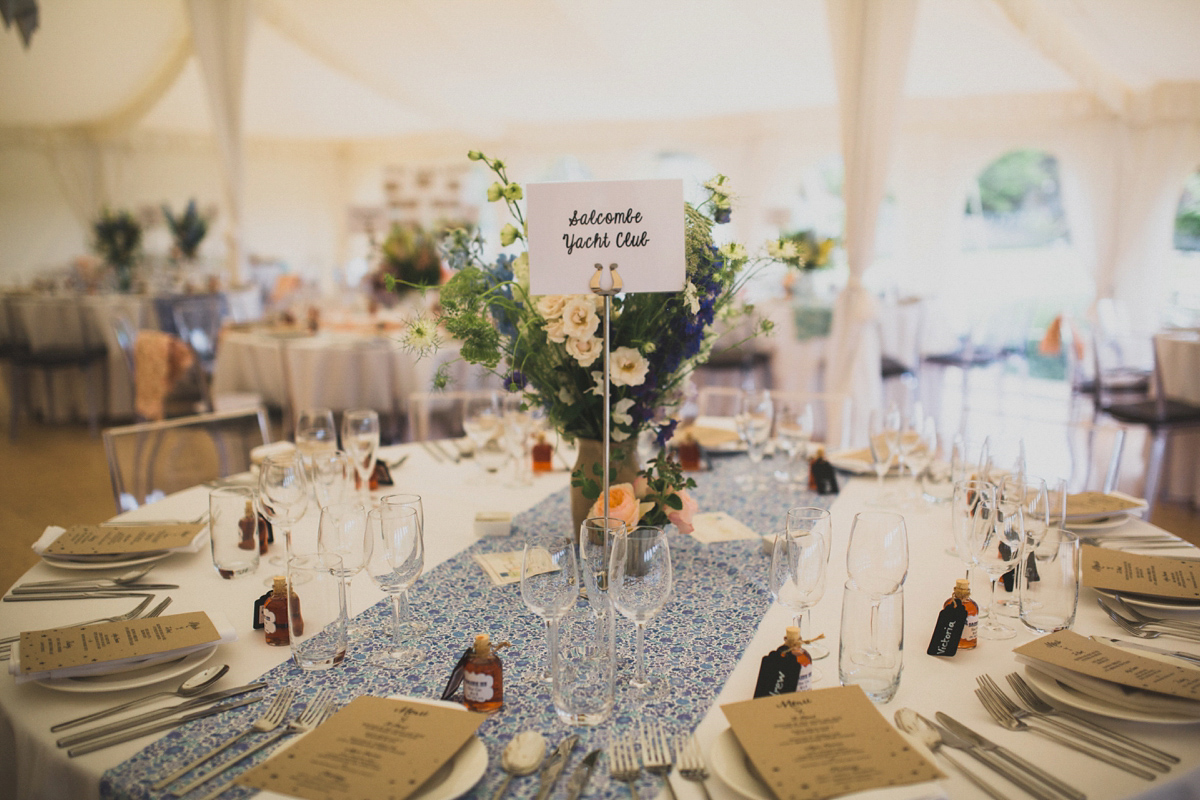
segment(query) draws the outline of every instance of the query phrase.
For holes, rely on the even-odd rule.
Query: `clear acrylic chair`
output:
[[[107,429],[102,433],[117,512],[128,511],[194,485],[249,470],[251,449],[270,442],[266,412],[262,407],[255,409],[216,413],[209,413]]]

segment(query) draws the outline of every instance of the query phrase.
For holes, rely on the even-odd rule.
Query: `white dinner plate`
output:
[[[1026,665],[1023,678],[1043,697],[1060,705],[1115,719],[1162,724],[1200,724],[1200,718],[1176,714],[1144,712],[1103,702],[1063,684],[1053,678]],[[1138,651],[1139,655],[1150,656],[1154,655]],[[1172,660],[1166,659],[1167,663],[1177,663]]]
[[[155,553],[109,561],[79,561],[59,559],[42,555],[42,562],[51,567],[74,570],[92,570],[125,568],[162,560],[173,554],[174,551],[162,551]]]
[[[774,800],[774,796],[770,789],[751,773],[746,763],[746,756],[731,728],[727,728],[716,737],[709,751],[709,760],[716,775],[739,795],[750,800]]]
[[[1102,518],[1086,522],[1077,522],[1068,520],[1065,526],[1067,530],[1076,531],[1090,531],[1110,529],[1120,527],[1129,521],[1132,516],[1129,512]]]
[[[1140,515],[1148,506],[1146,500],[1128,495],[1121,492],[1113,491],[1108,495],[1139,504],[1134,507],[1119,511],[1101,511],[1085,513],[1067,514],[1065,518],[1068,527],[1075,523],[1085,523],[1103,520],[1117,516],[1127,516],[1133,514]],[[1054,520],[1059,519],[1058,515],[1053,515]]]
[[[47,688],[66,692],[89,693],[110,692],[145,687],[180,676],[211,659],[219,646],[215,644],[209,647],[170,661],[156,663],[148,666],[133,666],[110,674],[34,681],[39,685]]]
[[[1129,605],[1138,608],[1142,608],[1156,611],[1195,612],[1200,612],[1200,601],[1191,601],[1184,599],[1178,599],[1126,593],[1119,593],[1101,589],[1094,589],[1097,593],[1110,598],[1118,598]]]

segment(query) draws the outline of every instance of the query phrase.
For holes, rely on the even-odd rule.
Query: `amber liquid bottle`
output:
[[[262,606],[262,617],[266,641],[268,645],[277,646],[288,646],[290,642],[289,633],[289,606],[286,580],[285,576],[275,576],[271,598]]]
[[[552,458],[553,456],[553,449],[551,445],[545,441],[544,435],[539,433],[536,442],[531,448],[532,460],[532,469],[534,473],[547,473],[553,470]]]
[[[800,665],[800,671],[795,691],[806,691],[811,689],[813,668],[811,657],[803,647],[803,642],[800,635],[800,628],[790,625],[786,630],[785,639],[785,644],[790,650],[792,655]]]
[[[700,445],[690,432],[685,437],[683,441],[678,447],[678,455],[681,468],[686,471],[697,471],[701,469],[702,465]]]
[[[487,713],[498,711],[503,706],[503,675],[502,662],[491,646],[490,637],[485,634],[480,634],[475,637],[474,650],[464,669],[463,685],[464,689],[464,705],[471,711]]]
[[[958,645],[958,650],[969,650],[977,647],[977,636],[979,608],[976,602],[970,598],[970,588],[969,581],[965,579],[957,579],[952,597],[945,602],[943,609],[957,603],[961,604],[967,611],[967,621]]]

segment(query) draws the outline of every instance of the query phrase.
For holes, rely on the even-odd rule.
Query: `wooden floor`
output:
[[[90,437],[84,424],[49,425],[24,419],[16,442],[0,435],[0,585],[8,588],[37,559],[29,548],[46,526],[101,522],[116,513],[102,442]],[[1070,400],[1062,383],[1035,381],[1011,375],[975,375],[965,397],[956,375],[947,375],[939,387],[926,377],[923,388],[927,406],[937,414],[941,431],[956,431],[961,427],[979,441],[988,434],[1001,444],[998,464],[1006,467],[1004,448],[1024,438],[1031,462],[1047,473],[1064,475],[1070,467],[1068,437],[1062,435],[1070,418]],[[1189,505],[1158,504],[1153,522],[1200,545],[1200,515]],[[1121,472],[1135,482],[1140,478],[1142,448],[1136,440],[1127,443]],[[0,419],[7,419],[7,408],[0,410]]]

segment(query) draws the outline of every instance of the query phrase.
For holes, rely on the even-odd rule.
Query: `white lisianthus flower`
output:
[[[567,335],[564,326],[564,320],[560,317],[554,319],[547,323],[545,327],[548,339],[551,343],[562,344],[567,340]]]
[[[637,386],[644,382],[649,366],[649,362],[637,349],[629,347],[619,347],[611,353],[611,381],[614,385]]]
[[[632,433],[618,429],[612,429],[610,432],[610,437],[612,441],[620,442],[624,441],[630,437]]]
[[[565,305],[562,314],[564,330],[569,337],[580,339],[591,338],[595,333],[600,321],[588,296],[572,296]]]
[[[593,387],[588,391],[592,394],[599,396],[603,396],[604,390],[603,380],[604,376],[602,371],[592,371],[591,376],[594,382]]]
[[[560,402],[570,405],[574,402],[575,396],[571,388],[567,386],[564,386],[559,389],[557,396]]]
[[[628,426],[632,426],[633,422],[632,416],[628,413],[634,404],[634,400],[630,398],[626,398],[619,401],[612,407],[611,414],[611,421],[615,423]]]
[[[543,295],[537,300],[536,305],[537,310],[540,315],[547,320],[551,320],[556,318],[561,317],[564,307],[570,296],[564,295]],[[526,259],[526,270],[527,268],[527,254],[522,254]]]
[[[690,280],[686,282],[683,294],[683,298],[689,309],[692,314],[697,314],[700,309],[700,302],[696,286]]]
[[[586,367],[592,365],[602,353],[602,343],[599,338],[592,336],[585,339],[569,337],[566,342],[566,351],[577,360],[580,365]]]

